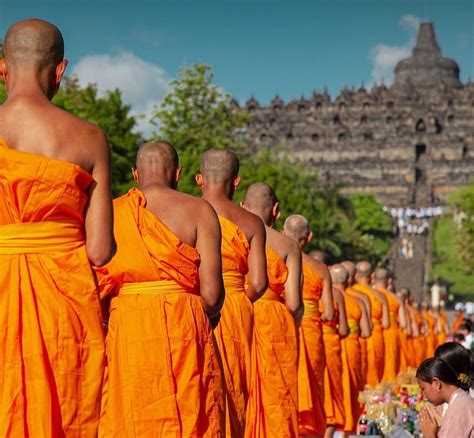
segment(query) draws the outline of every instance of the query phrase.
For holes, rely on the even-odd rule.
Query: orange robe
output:
[[[428,331],[426,335],[426,357],[429,358],[434,356],[435,351],[437,347],[437,335],[435,332],[436,323],[436,319],[427,311],[423,311],[422,316],[427,322]]]
[[[302,323],[299,330],[300,346],[298,364],[298,392],[299,414],[299,432],[300,436],[311,435],[319,435],[323,436],[326,428],[326,418],[324,410],[324,378],[325,358],[321,318],[320,319],[319,303],[323,287],[323,278],[303,261],[303,274],[304,278],[303,289],[303,296],[305,308]]]
[[[400,370],[400,352],[401,348],[400,339],[400,332],[398,319],[398,315],[400,304],[398,300],[394,295],[394,294],[387,290],[382,288],[376,289],[385,295],[388,303],[390,320],[390,328],[383,330],[384,348],[384,371],[382,381],[395,382],[397,376]]]
[[[358,340],[360,347],[360,359],[361,377],[359,380],[359,390],[363,390],[367,382],[368,359],[367,354],[367,338],[363,338],[359,336]],[[356,293],[352,288],[347,288],[346,293],[353,296],[353,297],[358,298]]]
[[[346,432],[354,432],[360,415],[360,405],[358,401],[358,395],[363,381],[361,363],[359,359],[361,355],[360,336],[360,322],[362,315],[359,305],[354,296],[349,293],[344,292],[343,296],[346,309],[346,313],[350,332],[348,336],[340,341],[342,349],[341,355],[342,361],[342,381],[344,401],[344,406],[345,420],[343,430]]]
[[[84,230],[84,210],[87,200],[87,191],[93,180],[90,174],[72,163],[10,149],[0,138],[0,324],[2,331],[0,342],[0,437],[91,437],[97,434],[101,388],[104,368],[104,337],[98,292],[85,247]]]
[[[334,301],[334,317],[331,321],[323,322],[323,338],[326,360],[326,364],[324,378],[324,406],[326,417],[326,422],[328,426],[342,427],[344,424],[344,398],[342,384],[342,369],[341,346],[341,339],[338,331],[339,311],[338,305]]]
[[[420,334],[421,335],[412,338],[412,345],[414,356],[414,368],[418,368],[418,367],[427,357],[427,352],[426,339],[424,334]],[[416,323],[418,326],[421,333],[423,325],[422,320],[421,314],[417,310],[416,317]]]
[[[444,311],[440,311],[439,313],[440,331],[437,335],[437,340],[438,346],[442,345],[446,342],[446,338],[447,322],[446,314]]]
[[[281,296],[288,276],[288,270],[284,262],[268,245],[266,250],[269,287],[261,299],[254,303],[254,336],[252,348],[252,357],[253,369],[251,387],[247,409],[246,428],[245,436],[249,438],[272,437],[298,437],[298,396],[297,392],[298,384],[297,380],[298,356],[297,332],[293,316],[286,310],[285,301]]]
[[[402,372],[406,372],[411,365],[410,364],[409,357],[410,355],[408,343],[408,336],[406,330],[407,329],[400,329],[399,332],[400,355],[400,371]]]
[[[138,189],[131,189],[126,195],[114,200],[114,226],[118,252],[110,263],[98,271],[103,293],[113,293],[110,305],[109,331],[107,337],[108,376],[106,399],[103,408],[99,437],[147,437],[170,436],[222,437],[224,425],[224,395],[222,377],[212,328],[202,306],[199,291],[198,267],[200,259],[197,250],[180,241],[156,216],[146,209],[146,199]]]
[[[369,287],[357,283],[352,286],[352,288],[365,294],[369,297],[371,304],[371,316],[373,327],[371,335],[366,341],[367,343],[367,385],[375,386],[382,380],[384,369],[384,346],[383,331],[381,323],[382,315],[382,304]]]
[[[221,313],[222,315],[219,323],[215,330],[215,334],[222,359],[226,388],[227,401],[226,406],[226,436],[237,438],[244,437],[246,410],[250,388],[251,368],[251,349],[253,326],[253,306],[245,292],[245,277],[248,271],[247,261],[249,250],[249,244],[243,231],[234,223],[219,215],[222,234],[222,246],[221,244],[223,277],[226,292],[226,296]]]
[[[458,313],[456,316],[456,317],[452,324],[451,331],[453,333],[454,333],[458,332],[465,319],[465,317],[464,313]]]

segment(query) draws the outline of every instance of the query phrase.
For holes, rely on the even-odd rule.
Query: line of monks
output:
[[[388,271],[378,268],[373,275],[368,261],[327,266],[302,250],[313,238],[306,218],[297,214],[287,217],[281,233],[273,228],[280,214],[278,198],[269,184],[251,184],[240,207],[231,200],[240,182],[238,157],[230,150],[212,149],[202,155],[196,182],[203,194],[199,199],[177,191],[180,170],[176,150],[164,141],[144,143],[139,149],[133,174],[137,187],[112,202],[110,195],[110,157],[106,137],[94,126],[50,105],[66,67],[62,37],[55,25],[39,20],[25,20],[14,25],[6,33],[0,71],[7,85],[8,101],[0,107],[0,320],[0,437],[271,437],[332,436],[335,430],[354,431],[359,415],[358,392],[366,385],[395,380],[398,373],[418,364],[444,342],[447,329],[444,313],[417,307],[407,291],[390,292]]]

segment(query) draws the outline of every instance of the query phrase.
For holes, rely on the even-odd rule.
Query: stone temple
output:
[[[246,131],[252,149],[266,149],[281,146],[291,151],[295,160],[306,163],[318,172],[324,184],[342,184],[346,194],[361,193],[375,195],[380,201],[390,206],[414,206],[419,207],[443,203],[449,193],[461,186],[467,185],[474,176],[474,80],[464,84],[459,81],[459,66],[455,61],[442,56],[432,23],[421,23],[412,56],[399,62],[395,69],[394,83],[389,87],[377,84],[368,90],[362,86],[358,90],[344,88],[334,100],[325,92],[316,92],[308,99],[303,98],[284,103],[277,95],[268,106],[263,107],[253,97],[244,105],[253,117]]]

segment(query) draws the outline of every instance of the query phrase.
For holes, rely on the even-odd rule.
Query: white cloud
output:
[[[417,17],[412,15],[405,15],[400,18],[399,26],[409,33],[409,40],[404,45],[388,45],[380,43],[371,48],[369,55],[372,64],[371,77],[372,82],[383,82],[388,85],[392,84],[394,77],[394,69],[397,63],[403,59],[409,57],[415,44],[415,40],[421,20]]]
[[[122,52],[115,55],[89,55],[82,58],[73,68],[73,72],[78,78],[81,85],[96,83],[99,95],[104,95],[107,90],[121,89],[124,102],[132,105],[132,115],[145,115],[144,119],[138,122],[138,129],[146,135],[150,134],[154,128],[148,121],[154,106],[160,102],[169,89],[169,80],[165,71],[157,65],[146,61],[129,52]]]

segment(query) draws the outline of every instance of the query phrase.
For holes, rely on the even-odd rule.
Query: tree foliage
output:
[[[470,274],[474,274],[474,183],[453,193],[448,200],[449,204],[456,210],[457,216],[459,219],[456,229],[456,241],[458,249],[458,259],[464,271]]]
[[[153,137],[164,139],[169,142],[177,149],[183,169],[180,182],[180,189],[189,193],[197,195],[198,191],[193,179],[199,168],[199,160],[202,153],[211,148],[239,148],[241,141],[237,132],[249,119],[248,115],[232,105],[232,99],[230,95],[222,92],[213,82],[214,74],[209,66],[197,64],[192,66],[184,66],[180,71],[176,79],[170,83],[171,90],[164,98],[152,117],[152,122],[156,124],[159,129],[159,133],[155,132]]]

